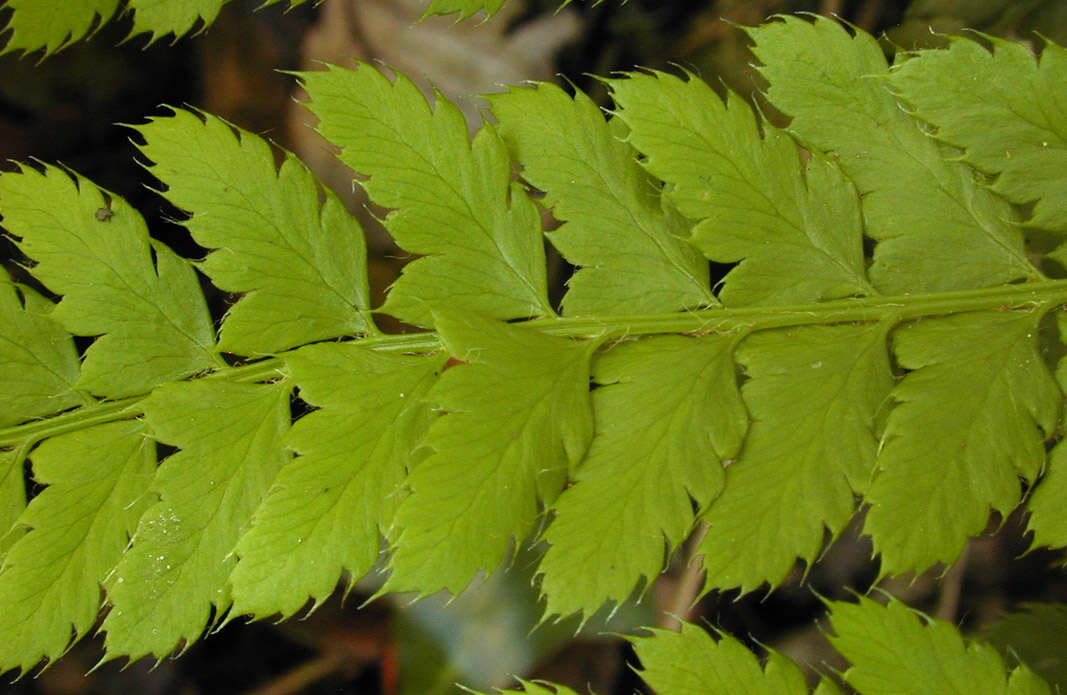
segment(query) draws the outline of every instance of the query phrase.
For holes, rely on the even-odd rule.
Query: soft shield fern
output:
[[[10,33],[0,53],[13,52],[30,53],[41,51],[44,58],[64,49],[75,42],[91,38],[102,26],[127,14],[132,16],[132,25],[127,38],[148,35],[148,42],[152,43],[168,36],[178,38],[208,29],[215,21],[229,0],[81,0],[58,2],[51,0],[6,0],[3,7],[11,11],[6,26],[0,26],[0,33]],[[424,16],[458,14],[461,19],[480,13],[492,17],[508,0],[427,0]],[[255,9],[279,4],[284,0],[262,0]],[[287,0],[287,10],[303,4],[308,0]]]
[[[1046,459],[1044,446],[1060,432],[1063,369],[1055,379],[1043,355],[1067,297],[1058,250],[1044,256],[1027,246],[1026,230],[1056,236],[1065,205],[1054,177],[1067,170],[1067,113],[1057,100],[1067,82],[1052,44],[1037,58],[1017,47],[958,39],[948,49],[907,56],[890,69],[873,38],[825,19],[783,18],[749,30],[770,86],[766,97],[791,120],[785,130],[768,124],[735,94],[722,98],[693,75],[639,72],[606,80],[615,105],[606,117],[587,96],[541,83],[490,97],[494,122],[469,139],[461,113],[438,94],[428,101],[407,78],[364,64],[300,74],[320,128],[386,215],[383,222],[401,247],[416,255],[379,308],[370,304],[362,231],[337,200],[290,154],[277,166],[266,142],[213,116],[177,108],[138,127],[143,156],[207,257],[190,262],[150,238],[137,211],[78,175],[50,165],[0,175],[0,213],[34,280],[1,282],[0,518],[0,669],[26,671],[59,657],[109,608],[101,626],[109,659],[166,656],[231,618],[292,617],[372,570],[385,546],[386,591],[458,593],[535,538],[548,544],[538,570],[546,617],[590,614],[643,593],[698,524],[706,530],[696,549],[709,590],[779,585],[799,560],[811,565],[861,506],[886,576],[953,562],[994,511],[1017,508],[1026,485],[1038,544],[1067,545],[1062,444]],[[970,673],[997,692],[1049,692],[1025,667],[1010,672],[990,648],[967,645],[948,626],[866,600],[832,606],[837,648],[854,665],[844,678],[862,693],[923,691],[885,670],[897,660],[919,670],[918,643],[955,661],[945,690]],[[672,671],[665,653],[719,654],[748,688],[806,692],[799,670],[777,655],[761,666],[739,643],[689,627],[636,640],[648,682],[665,693],[695,692],[708,678]],[[977,65],[997,92],[955,112],[938,85]],[[1038,105],[997,120],[995,151],[967,117],[992,99]],[[576,268],[559,308],[548,301],[545,238]],[[239,297],[214,329],[197,275]],[[383,312],[421,328],[408,334],[383,334],[374,321]],[[872,655],[863,636],[881,632],[900,648]],[[26,460],[43,490],[28,502],[21,475]],[[562,226],[544,235],[538,205],[549,208]],[[708,262],[735,264],[713,287]],[[1049,171],[1048,181],[1026,185],[1025,171]],[[313,409],[293,422],[294,395]],[[80,357],[71,336],[92,339]],[[175,451],[157,465],[157,442]],[[816,692],[838,692],[827,678]]]
[[[1051,686],[1026,665],[1010,667],[990,644],[963,639],[951,624],[921,615],[892,599],[886,606],[864,597],[858,603],[830,602],[829,641],[849,665],[839,676],[853,691],[865,695],[921,695],[933,693],[996,695],[1053,695]],[[643,680],[657,692],[672,695],[728,695],[734,693],[772,693],[782,695],[839,695],[844,691],[831,677],[823,676],[811,690],[801,669],[786,657],[771,650],[763,663],[736,638],[720,633],[711,634],[698,625],[683,623],[679,631],[656,629],[649,634],[630,637],[642,666],[639,672]],[[507,690],[501,695],[571,695],[574,691],[544,683],[521,682],[522,690]]]

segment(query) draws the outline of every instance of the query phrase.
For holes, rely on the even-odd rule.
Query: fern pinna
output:
[[[548,545],[538,569],[546,619],[591,613],[642,593],[697,525],[707,589],[775,587],[799,561],[810,564],[862,505],[884,576],[919,571],[953,561],[995,510],[1006,515],[1025,498],[1035,545],[1067,546],[1067,449],[1045,447],[1059,434],[1064,373],[1046,363],[1062,353],[1067,175],[1067,52],[1053,43],[1032,47],[980,36],[952,40],[948,48],[899,56],[892,68],[871,36],[827,19],[783,17],[749,30],[771,104],[789,119],[786,131],[772,126],[734,93],[721,97],[695,75],[638,72],[605,79],[615,105],[607,116],[586,96],[541,83],[487,96],[494,119],[470,140],[463,115],[440,95],[428,102],[410,80],[366,64],[300,74],[320,129],[386,215],[385,224],[399,246],[415,255],[380,307],[371,306],[362,231],[334,196],[289,154],[278,168],[267,143],[208,114],[178,109],[138,127],[143,155],[207,257],[190,262],[148,236],[143,219],[122,200],[65,169],[34,165],[0,176],[0,212],[33,277],[60,301],[4,276],[1,407],[0,669],[28,670],[59,657],[102,618],[107,658],[164,657],[232,618],[289,617],[371,570],[387,548],[385,592],[461,593],[480,572],[492,572],[534,535]],[[834,644],[853,665],[843,678],[861,693],[929,691],[931,669],[945,679],[938,692],[1052,692],[1027,666],[1010,670],[996,652],[902,606],[832,603]],[[733,639],[687,626],[635,639],[648,682],[664,693],[737,692],[739,683],[785,693],[808,692],[799,670],[780,656],[761,665]],[[576,269],[558,309],[547,298],[545,237]],[[200,286],[201,276],[238,298],[215,331]],[[423,330],[385,335],[374,322],[383,312]],[[708,261],[735,265],[713,289]],[[27,503],[23,464],[44,489]],[[717,683],[715,659],[730,659],[733,681]],[[544,234],[539,205],[563,224]],[[313,408],[293,421],[294,394]],[[157,466],[157,443],[177,449]],[[80,356],[71,336],[94,338]],[[526,683],[526,693],[554,692],[550,685]],[[816,692],[839,692],[826,678]]]

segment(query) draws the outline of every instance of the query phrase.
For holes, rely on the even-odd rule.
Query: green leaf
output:
[[[596,435],[572,486],[564,491],[555,505],[556,516],[544,536],[551,545],[541,564],[542,592],[547,598],[545,617],[584,612],[586,619],[608,600],[620,603],[629,597],[642,577],[648,583],[664,569],[664,548],[672,552],[691,531],[694,521],[693,502],[702,510],[720,493],[723,478],[722,461],[736,456],[749,421],[737,390],[732,354],[737,338],[729,335],[710,335],[697,338],[665,335],[619,345],[600,357],[594,365],[594,380],[601,386],[593,392]]]
[[[113,19],[120,4],[119,0],[65,0],[58,2],[51,0],[7,0],[5,8],[13,10],[9,24],[0,30],[12,29],[12,35],[1,53],[17,51],[30,52],[44,48],[44,58],[65,48],[72,43],[91,36],[103,25]],[[150,32],[149,44],[168,34],[180,38],[189,32],[199,20],[202,30],[215,21],[221,9],[229,0],[130,0],[125,10],[133,14],[134,24],[130,37]],[[278,3],[282,0],[264,0],[255,10]],[[302,4],[308,0],[289,0],[289,8]]]
[[[699,626],[682,622],[680,633],[662,629],[651,630],[652,635],[631,638],[642,665],[641,676],[647,684],[664,695],[724,695],[773,693],[777,695],[806,695],[808,690],[803,673],[796,665],[778,653],[772,652],[762,668],[755,655],[732,636],[719,633],[717,641]]]
[[[575,691],[565,686],[557,685],[541,681],[529,681],[522,679],[518,679],[523,689],[512,689],[500,691],[494,691],[492,694],[481,691],[480,695],[579,695]]]
[[[718,304],[709,287],[708,263],[683,239],[689,225],[663,202],[656,184],[636,161],[634,150],[619,137],[621,122],[608,123],[595,103],[580,90],[572,98],[556,85],[540,83],[533,89],[513,88],[507,93],[486,95],[515,160],[522,163],[522,177],[545,194],[544,203],[564,225],[548,236],[569,262],[580,267],[570,279],[562,304],[567,315],[636,314],[675,311]]]
[[[44,658],[53,661],[66,652],[72,641],[94,627],[100,607],[101,585],[127,546],[128,538],[149,501],[145,495],[156,465],[155,447],[139,421],[122,421],[64,434],[44,441],[32,454],[35,479],[48,487],[32,500],[17,523],[30,530],[11,547],[0,570],[0,671],[18,668],[26,673]]]
[[[846,681],[864,695],[925,695],[929,693],[968,695],[1021,695],[1025,693],[1052,695],[1049,686],[1022,666],[1010,673],[994,648],[988,644],[965,641],[951,624],[922,616],[898,601],[892,599],[886,607],[862,596],[857,603],[831,602],[833,634],[830,638],[831,644],[853,665],[842,675]]]
[[[7,0],[3,8],[12,11],[9,23],[4,29],[11,29],[11,34],[1,53],[7,53],[16,51],[31,52],[42,48],[46,57],[87,36],[98,18],[101,25],[113,17],[119,5],[119,0],[65,0],[61,2],[49,2],[42,0]]]
[[[1033,533],[1033,546],[1046,546],[1054,548],[1067,547],[1067,517],[1064,513],[1063,501],[1067,499],[1067,442],[1061,441],[1049,452],[1047,464],[1042,477],[1030,495],[1027,506],[1030,513],[1027,526]],[[1067,359],[1061,358],[1056,371],[1056,378],[1061,390],[1067,392]],[[1067,334],[1067,314],[1060,310],[1055,316],[1061,341]]]
[[[280,612],[284,618],[293,615],[312,597],[316,607],[334,591],[343,571],[356,580],[370,570],[379,556],[381,532],[390,526],[403,494],[401,488],[413,449],[428,427],[432,413],[424,397],[446,359],[444,354],[416,356],[385,354],[354,343],[310,345],[286,356],[286,364],[305,401],[322,408],[300,419],[285,438],[285,444],[301,455],[283,467],[263,504],[254,514],[251,527],[238,543],[239,562],[231,577],[234,599],[232,615],[249,614],[261,619]]]
[[[999,649],[1011,663],[1022,662],[1053,686],[1058,686],[1061,693],[1067,686],[1067,604],[1031,603],[1023,605],[1023,610],[1010,614],[991,624],[985,632],[984,638]]]
[[[1043,311],[1014,311],[959,314],[909,323],[895,330],[894,347],[899,365],[911,370],[892,393],[897,405],[890,411],[878,460],[879,472],[866,497],[871,506],[864,525],[882,556],[883,574],[924,570],[939,562],[952,563],[963,549],[968,536],[979,533],[987,524],[990,506],[1006,515],[1020,502],[1020,477],[1032,483],[1045,465],[1044,442],[1059,422],[1061,395],[1038,351],[1035,338]]]
[[[108,659],[128,655],[132,661],[150,653],[159,658],[199,638],[214,609],[217,620],[231,603],[227,579],[237,560],[233,549],[286,457],[280,442],[289,425],[289,385],[284,382],[273,384],[243,384],[218,381],[199,381],[169,384],[156,389],[144,404],[146,418],[154,438],[183,449],[162,462],[151,488],[160,498],[141,518],[129,548],[109,578],[108,591],[112,609],[103,623]]]
[[[0,428],[66,409],[82,402],[72,388],[79,375],[79,361],[71,336],[49,317],[53,304],[28,287],[14,284],[6,270],[0,267],[0,326],[4,327],[0,339],[0,372],[5,375],[0,382]]]
[[[1024,667],[1016,668],[1010,675],[1007,691],[1009,695],[1053,695],[1053,690],[1048,683],[1037,674],[1028,668]]]
[[[131,37],[144,33],[150,33],[149,43],[153,43],[164,35],[173,34],[176,39],[186,35],[200,21],[200,31],[211,25],[223,7],[229,0],[129,0],[129,9],[133,11],[134,24],[130,33]]]
[[[692,243],[714,262],[739,263],[724,279],[720,297],[727,305],[800,303],[875,293],[866,278],[859,205],[854,188],[835,165],[813,156],[804,168],[806,176],[798,176],[801,161],[796,145],[780,130],[763,124],[764,138],[751,108],[736,94],[728,91],[726,103],[704,82],[686,72],[686,79],[660,72],[628,73],[625,79],[608,80],[621,119],[632,129],[628,141],[646,157],[645,168],[668,184],[666,195],[686,217],[699,220],[692,233]]]
[[[458,13],[460,14],[459,20],[466,19],[479,12],[485,12],[487,17],[491,17],[501,9],[508,0],[430,0],[422,18],[433,15],[448,15]]]
[[[813,326],[757,332],[742,342],[737,355],[749,378],[741,391],[753,422],[738,460],[727,468],[725,490],[702,518],[708,529],[699,547],[707,573],[707,589],[740,587],[744,594],[767,582],[773,587],[785,579],[799,557],[810,565],[822,549],[826,528],[835,537],[855,514],[854,494],[863,492],[872,473],[877,445],[876,420],[893,384],[886,348],[887,324],[861,325]]]
[[[513,542],[520,543],[529,535],[538,516],[538,500],[550,505],[562,490],[571,468],[581,461],[593,433],[589,399],[589,361],[600,341],[574,341],[469,315],[435,314],[435,323],[448,354],[467,363],[447,369],[428,395],[446,414],[433,422],[424,444],[435,452],[417,465],[406,480],[411,492],[398,509],[390,568],[394,571],[384,588],[394,591],[415,591],[426,596],[443,589],[457,595],[479,571],[491,571],[499,565]]]
[[[16,521],[26,507],[26,493],[23,469],[23,462],[17,451],[0,451],[0,561],[2,561],[7,551],[18,538],[22,529],[15,526]]]
[[[416,325],[430,326],[432,306],[440,305],[502,319],[554,315],[547,299],[544,247],[538,212],[519,184],[511,182],[511,165],[503,142],[491,127],[482,128],[470,143],[466,122],[460,110],[437,93],[432,108],[414,83],[400,74],[392,81],[366,63],[353,70],[331,66],[326,70],[299,74],[312,100],[309,107],[320,120],[319,131],[341,149],[340,160],[369,179],[360,182],[375,203],[394,210],[386,216],[384,223],[401,248],[424,256],[406,265],[381,310]]]
[[[220,289],[245,295],[230,309],[222,325],[219,349],[244,355],[271,353],[318,340],[374,330],[370,319],[365,247],[361,227],[332,192],[321,189],[308,169],[288,152],[279,171],[275,167],[273,154],[266,141],[215,117],[175,109],[172,117],[152,119],[149,124],[137,127],[147,143],[139,149],[156,164],[149,169],[167,186],[166,197],[178,207],[195,212],[185,224],[198,244],[215,250],[199,266]]]
[[[37,262],[32,273],[50,289],[64,296],[50,316],[74,335],[100,336],[86,351],[80,377],[74,387],[112,398],[141,393],[155,385],[184,377],[217,365],[213,352],[214,332],[196,277],[190,265],[167,248],[149,239],[143,219],[121,198],[104,192],[80,177],[48,165],[42,173],[30,168],[0,176],[0,206],[8,232],[20,238],[19,249]]]
[[[881,49],[871,36],[857,29],[851,36],[842,25],[833,20],[786,17],[746,31],[756,42],[753,52],[764,65],[759,71],[772,84],[766,94],[772,103],[792,118],[790,129],[806,147],[830,153],[860,192],[867,234],[878,241],[869,273],[874,285],[882,292],[894,294],[988,287],[1020,279],[1037,280],[1043,277],[1028,260],[1013,208],[982,185],[969,167],[951,160],[952,153],[925,134],[913,119],[900,108],[887,83],[887,65]]]
[[[1067,92],[1067,50],[1046,40],[1038,60],[1030,46],[982,35],[982,40],[992,45],[992,53],[974,40],[953,38],[947,50],[923,51],[897,68],[891,75],[891,86],[914,107],[914,115],[935,125],[937,139],[964,149],[963,159],[984,172],[997,175],[990,187],[1016,204],[1035,203],[1028,225],[1067,234]]]
[[[1033,545],[1054,548],[1067,547],[1067,516],[1063,512],[1063,504],[1067,497],[1067,443],[1061,442],[1052,449],[1048,459],[1047,469],[1028,501],[1027,506],[1030,512],[1027,528],[1033,532]]]

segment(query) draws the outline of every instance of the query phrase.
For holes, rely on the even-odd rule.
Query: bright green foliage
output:
[[[965,641],[951,624],[923,617],[894,599],[884,606],[864,597],[857,603],[831,602],[831,643],[851,665],[841,677],[861,695],[925,695],[929,693],[968,695],[1051,695],[1049,684],[1024,666],[1009,670],[993,647],[985,643]],[[642,678],[661,695],[763,694],[798,695],[809,693],[802,672],[786,658],[772,651],[762,668],[755,656],[730,635],[719,635],[717,640],[695,624],[683,624],[680,632],[653,630],[652,635],[630,638],[643,665]],[[831,679],[822,677],[813,695],[836,695],[842,691]]]
[[[495,691],[492,695],[578,695],[575,691],[564,686],[560,686],[542,682],[533,682],[519,679],[523,689],[512,689],[501,691]],[[480,695],[490,695],[489,693],[483,693]]]
[[[8,549],[19,538],[19,532],[15,527],[15,523],[24,510],[27,503],[22,461],[15,451],[0,451],[0,529],[6,530],[0,537],[0,561],[2,561]]]
[[[10,38],[0,53],[16,51],[27,53],[43,49],[45,57],[91,35],[103,24],[114,18],[120,4],[118,0],[7,0],[4,7],[13,11],[8,27],[0,27],[0,31],[10,30]],[[124,10],[134,16],[130,37],[148,33],[150,44],[170,34],[177,40],[196,28],[201,32],[213,23],[228,0],[129,0]],[[488,17],[496,14],[508,0],[430,0],[423,16],[459,14],[461,20],[483,11]],[[284,0],[263,0],[256,9],[278,4]],[[289,9],[303,4],[309,0],[288,0]]]
[[[423,444],[435,452],[416,466],[406,480],[412,494],[402,502],[395,519],[397,530],[390,534],[394,546],[387,589],[429,595],[443,588],[458,594],[479,571],[493,571],[504,558],[510,546],[528,537],[538,516],[538,501],[553,503],[575,467],[584,457],[593,429],[588,390],[590,357],[600,341],[574,341],[467,315],[436,314],[434,320],[447,353],[466,363],[447,370],[427,397],[447,413],[433,422]]]
[[[596,435],[582,466],[575,477],[576,484],[563,493],[555,507],[556,517],[544,536],[551,545],[542,562],[542,591],[547,599],[546,616],[583,612],[587,619],[606,599],[620,603],[629,597],[639,580],[649,581],[663,570],[665,544],[672,552],[689,533],[695,521],[691,498],[703,509],[721,492],[723,476],[722,461],[736,457],[747,426],[747,417],[736,388],[732,354],[736,336],[712,335],[695,338],[665,336],[617,345],[595,362],[594,380],[603,386],[593,393]]]
[[[869,273],[874,286],[888,294],[986,287],[1022,278],[1034,280],[1042,277],[1027,258],[1012,208],[983,187],[972,171],[951,159],[952,154],[926,135],[915,120],[902,111],[883,76],[889,74],[882,50],[871,36],[860,31],[851,36],[842,25],[827,19],[784,18],[747,31],[756,42],[753,52],[765,64],[759,70],[771,84],[767,95],[772,104],[793,118],[789,128],[805,146],[831,154],[859,190],[867,234],[878,241]]]
[[[54,306],[31,288],[15,285],[5,270],[0,269],[0,325],[5,326],[5,334],[0,340],[0,372],[6,376],[0,382],[0,399],[6,406],[0,410],[0,426],[7,426],[31,418],[55,412],[77,404],[81,401],[72,389],[79,376],[78,357],[70,336],[48,317]]]
[[[625,79],[608,80],[621,117],[631,128],[630,143],[647,156],[646,169],[671,185],[666,195],[684,215],[700,221],[693,229],[692,243],[709,259],[720,262],[741,262],[726,275],[720,295],[728,305],[796,303],[875,293],[865,276],[859,203],[853,186],[834,165],[814,157],[805,168],[806,177],[797,176],[800,162],[797,146],[782,132],[764,123],[765,136],[761,138],[754,111],[735,93],[728,93],[726,105],[702,80],[654,72],[629,74]]]
[[[947,50],[924,51],[904,63],[892,74],[891,85],[915,110],[915,115],[935,126],[937,139],[964,149],[964,160],[984,172],[997,175],[991,189],[1017,204],[1036,202],[1028,226],[1062,233],[1067,232],[1067,112],[1067,96],[1061,87],[1067,66],[1067,50],[1050,42],[1042,46],[1040,59],[1024,44],[983,36],[994,47],[992,52],[974,40],[954,39]]]
[[[42,49],[47,56],[88,35],[95,22],[107,22],[116,14],[120,0],[66,0],[59,2],[44,0],[7,0],[3,8],[13,11],[7,28],[12,30],[2,53],[17,51],[28,52]]]
[[[157,389],[144,404],[145,417],[154,438],[183,449],[162,462],[150,489],[160,499],[141,516],[130,547],[108,578],[107,589],[113,607],[103,624],[109,656],[129,655],[133,660],[150,653],[161,657],[175,650],[183,639],[190,644],[201,635],[213,605],[220,613],[228,607],[231,595],[227,579],[237,559],[231,551],[287,456],[279,445],[289,423],[289,392],[286,383],[262,385],[199,381],[173,384]]]
[[[1067,445],[1062,441],[1053,448],[1048,458],[1047,470],[1040,486],[1034,491],[1028,504],[1031,514],[1028,523],[1028,529],[1034,532],[1034,544],[1039,546],[1060,547],[1067,546],[1067,519],[1063,513],[1063,504],[1067,496]],[[1064,370],[1062,366],[1058,373],[1058,380],[1062,390],[1064,382]]]
[[[221,290],[246,293],[228,312],[221,329],[219,349],[244,355],[268,354],[316,340],[371,330],[365,248],[360,226],[332,192],[323,192],[308,169],[289,153],[276,174],[273,155],[265,141],[212,116],[201,117],[188,111],[175,110],[172,117],[155,119],[138,129],[147,142],[140,150],[154,163],[151,172],[167,186],[167,197],[173,204],[196,213],[185,224],[198,244],[215,250],[198,266]]]
[[[1027,491],[1037,544],[1067,545],[1065,449],[1059,444],[1046,467],[1046,444],[1062,433],[1061,397],[1067,366],[1054,381],[1043,357],[1064,352],[1048,322],[1063,321],[1067,282],[1037,272],[1050,255],[1026,245],[1016,204],[1034,201],[1034,237],[1055,240],[1059,189],[982,158],[987,144],[1018,154],[1032,173],[1058,175],[1061,146],[1034,156],[1032,127],[1010,120],[986,140],[970,143],[967,116],[930,97],[961,56],[999,90],[1035,83],[1050,102],[1067,88],[1051,45],[1039,64],[1000,44],[992,54],[957,41],[944,53],[920,54],[892,72],[873,38],[824,19],[787,18],[751,30],[773,103],[792,119],[789,131],[773,129],[735,95],[721,99],[692,75],[633,74],[608,81],[617,104],[608,119],[585,97],[542,84],[491,98],[498,123],[473,135],[457,108],[369,65],[303,74],[320,130],[340,148],[403,248],[417,255],[377,311],[431,330],[384,336],[371,321],[361,230],[291,155],[277,168],[265,142],[216,118],[178,109],[139,128],[145,155],[209,257],[189,262],[148,238],[143,221],[125,202],[54,166],[0,174],[0,212],[30,275],[56,297],[0,279],[0,524],[0,668],[25,670],[60,655],[97,620],[104,588],[107,658],[163,656],[228,619],[293,615],[374,566],[386,541],[387,591],[457,592],[533,547],[549,549],[535,567],[548,616],[590,613],[644,592],[697,524],[707,533],[688,559],[707,570],[707,590],[778,585],[800,560],[810,565],[861,504],[885,575],[949,564],[995,509],[1008,514]],[[852,664],[845,678],[863,693],[937,691],[1048,692],[1047,685],[1022,668],[1009,673],[992,648],[966,644],[951,627],[865,601],[833,606],[836,643]],[[732,640],[690,628],[638,640],[647,679],[660,692],[806,692],[798,671],[776,655],[762,665]],[[547,298],[545,237],[578,266],[559,316]],[[239,295],[216,335],[199,288],[198,268],[218,287]],[[25,460],[46,488],[27,504],[20,474]],[[702,257],[735,265],[716,293]],[[1045,129],[1065,133],[1064,110],[1044,104]],[[545,236],[536,199],[565,225]],[[313,410],[293,423],[289,405],[294,393]],[[155,440],[179,449],[156,467]],[[79,364],[71,334],[86,338]],[[982,121],[1000,118],[967,101]]]
[[[13,283],[5,270],[0,269],[0,326],[5,326],[5,333],[0,339],[0,393],[0,401],[6,405],[0,411],[0,426],[6,426],[73,406],[82,401],[72,388],[78,378],[79,362],[71,337],[48,317],[54,305],[31,288]],[[0,560],[18,536],[13,526],[27,504],[22,465],[25,450],[0,451]]]
[[[515,160],[523,163],[522,177],[545,194],[544,203],[564,225],[548,236],[564,257],[579,268],[568,282],[568,291],[562,302],[566,316],[665,312],[718,304],[709,287],[708,266],[693,247],[680,238],[688,225],[660,196],[655,184],[634,158],[633,149],[619,138],[624,129],[618,121],[606,122],[598,106],[580,91],[572,99],[557,86],[543,83],[532,89],[517,89],[487,97],[500,124],[500,131]]]
[[[43,442],[32,454],[35,479],[49,487],[33,499],[18,519],[18,526],[29,530],[6,553],[0,579],[0,663],[6,669],[17,668],[27,672],[43,658],[56,659],[66,651],[72,640],[84,635],[95,623],[100,609],[100,586],[126,548],[128,537],[150,501],[146,494],[156,463],[155,446],[139,421],[122,421],[61,435]]]
[[[50,316],[73,335],[103,335],[87,350],[76,387],[102,396],[117,397],[140,393],[157,384],[184,377],[217,365],[212,352],[214,333],[193,269],[166,247],[149,239],[143,219],[120,198],[109,196],[79,176],[72,177],[62,170],[48,165],[43,173],[28,167],[0,178],[0,196],[5,226],[10,233],[19,237],[18,248],[37,262],[33,275],[52,291],[64,296]]]
[[[680,632],[659,629],[653,630],[651,636],[631,638],[642,665],[641,677],[653,688],[664,695],[724,695],[736,693],[773,693],[781,695],[802,695],[808,692],[804,675],[800,669],[785,657],[772,652],[765,665],[761,666],[755,655],[734,638],[727,635],[720,635],[717,641],[701,627],[683,622]],[[823,691],[829,695],[833,690]]]
[[[1024,665],[1009,671],[994,648],[986,643],[965,641],[951,624],[923,617],[898,601],[892,600],[884,607],[869,599],[861,598],[857,604],[831,603],[833,633],[830,642],[853,665],[842,675],[849,684],[864,695],[924,695],[928,693],[968,695],[1052,695],[1049,686]]]
[[[1067,687],[1067,603],[1052,604],[1032,603],[1025,605],[1020,612],[1010,614],[993,623],[985,633],[984,638],[1002,650],[1008,662],[1022,661],[1062,693]]]
[[[202,29],[214,22],[227,0],[130,0],[130,9],[133,10],[134,25],[130,36],[150,33],[149,42],[153,42],[171,33],[177,38],[188,34],[199,22]]]
[[[1053,448],[1048,457],[1047,468],[1041,484],[1032,494],[1028,506],[1031,512],[1028,522],[1028,527],[1034,534],[1034,544],[1039,546],[1060,547],[1067,546],[1067,516],[1063,512],[1063,502],[1067,497],[1067,445],[1062,441]],[[1067,392],[1067,359],[1061,358],[1056,371],[1056,379],[1062,392]],[[1057,317],[1057,324],[1061,338],[1067,334],[1067,318],[1061,312]]]
[[[426,10],[422,16],[459,14],[459,19],[465,19],[479,12],[485,12],[489,17],[497,13],[508,0],[429,0]]]
[[[301,455],[282,469],[267,499],[254,515],[251,529],[240,539],[237,550],[240,560],[231,578],[234,589],[234,613],[265,618],[279,611],[286,618],[298,611],[310,596],[318,605],[332,593],[344,571],[357,578],[369,572],[379,555],[381,533],[390,526],[403,495],[401,488],[412,453],[433,417],[425,397],[444,361],[444,355],[415,356],[382,354],[351,343],[311,345],[287,355],[286,365],[304,400],[321,408],[298,421],[286,436],[285,443]]]
[[[319,132],[342,149],[339,158],[357,172],[371,177],[362,184],[373,202],[394,210],[385,219],[386,228],[403,249],[426,256],[408,263],[381,310],[414,324],[430,327],[432,307],[439,305],[505,319],[555,314],[547,299],[544,252],[539,216],[532,202],[511,179],[511,166],[504,143],[492,128],[482,128],[470,143],[466,122],[460,110],[438,94],[432,107],[414,83],[400,74],[392,81],[365,63],[353,71],[334,68],[300,75],[312,99],[310,108],[320,120]]]
[[[756,589],[764,580],[775,586],[787,576],[798,557],[810,564],[822,550],[825,527],[835,536],[849,522],[855,509],[854,494],[864,494],[873,471],[877,442],[876,420],[893,383],[885,347],[887,324],[874,323],[865,325],[813,326],[757,333],[743,343],[737,355],[750,380],[743,387],[744,400],[753,421],[740,458],[727,469],[725,490],[703,517],[709,529],[700,546],[709,588],[738,586],[744,591]]]
[[[962,550],[966,536],[979,533],[987,523],[989,506],[1006,514],[1020,502],[1019,478],[1033,482],[1045,462],[1044,440],[1053,433],[1060,411],[1061,393],[1037,351],[1035,341],[1041,312],[1014,311],[956,315],[907,324],[893,334],[898,364],[911,370],[891,394],[897,405],[890,411],[878,464],[880,471],[866,497],[871,505],[865,524],[883,558],[883,571],[923,570],[938,562],[951,563]]]

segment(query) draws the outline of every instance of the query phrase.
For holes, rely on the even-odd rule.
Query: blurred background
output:
[[[317,63],[379,60],[460,103],[473,130],[481,122],[484,104],[474,96],[525,80],[566,80],[607,105],[602,85],[588,76],[641,67],[691,70],[715,86],[758,100],[760,86],[744,36],[734,25],[754,25],[774,14],[803,11],[835,15],[882,38],[887,53],[941,43],[936,32],[953,33],[965,28],[1041,43],[1036,34],[1067,43],[1067,0],[820,0],[634,0],[576,1],[558,12],[558,0],[512,0],[491,20],[434,17],[418,21],[425,5],[418,0],[326,0],[284,11],[285,3],[257,11],[257,0],[232,0],[213,24],[191,38],[165,37],[149,46],[144,36],[125,40],[132,24],[128,17],[105,26],[93,37],[41,62],[40,55],[0,55],[0,170],[30,159],[62,163],[129,201],[147,218],[152,234],[191,259],[204,256],[177,222],[183,216],[156,194],[121,123],[140,123],[163,105],[195,105],[295,152],[344,199],[365,226],[372,257],[372,284],[380,297],[404,261],[352,184],[352,176],[313,131],[294,78],[279,71],[315,69]],[[461,692],[455,682],[486,690],[511,685],[510,674],[557,681],[584,693],[629,694],[641,689],[627,643],[606,633],[628,633],[643,625],[665,625],[667,610],[729,630],[758,651],[771,646],[815,670],[839,666],[814,622],[822,612],[818,597],[845,598],[849,587],[866,592],[879,573],[868,543],[846,530],[813,569],[798,567],[793,578],[773,593],[709,595],[688,610],[697,577],[686,567],[685,554],[636,602],[580,626],[574,621],[538,626],[537,594],[531,570],[538,549],[522,549],[512,565],[450,603],[442,596],[411,604],[402,595],[359,606],[376,587],[360,583],[342,603],[340,593],[309,618],[282,624],[231,624],[194,645],[178,660],[104,665],[87,675],[101,657],[100,640],[87,639],[37,677],[0,685],[0,693],[197,695],[210,693],[430,695]],[[1067,601],[1067,577],[1048,568],[1062,559],[1048,552],[1027,553],[1019,518],[996,519],[955,568],[881,584],[911,604],[976,632],[1024,601]],[[1061,683],[1067,683],[1067,658],[1044,667]],[[13,244],[0,236],[0,258],[17,259]],[[219,316],[228,298],[215,296]],[[10,10],[0,9],[0,27]]]

